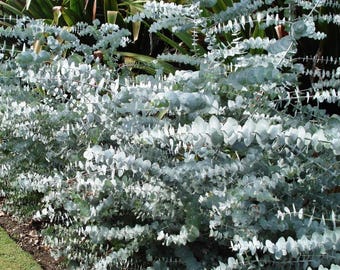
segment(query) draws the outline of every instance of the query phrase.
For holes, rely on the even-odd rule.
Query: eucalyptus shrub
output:
[[[314,11],[330,5],[339,11],[336,1],[287,1],[286,5],[272,7],[273,1],[240,1],[222,12],[205,17],[201,13],[202,9],[214,5],[213,1],[202,1],[187,6],[153,2],[147,3],[143,12],[130,18],[133,22],[146,18],[155,20],[149,30],[158,31],[164,28],[192,33],[194,45],[204,36],[206,53],[202,54],[193,46],[193,55],[162,55],[159,59],[182,62],[194,67],[164,76],[160,67],[155,75],[130,76],[127,68],[119,63],[117,49],[127,43],[128,32],[113,25],[87,25],[82,23],[68,29],[45,25],[40,21],[22,19],[13,28],[0,28],[1,37],[17,41],[13,49],[4,45],[1,55],[0,117],[1,161],[1,188],[6,197],[8,209],[25,215],[42,224],[46,242],[52,247],[55,255],[64,257],[69,268],[86,269],[119,269],[132,263],[151,269],[267,269],[311,268],[334,269],[340,265],[339,253],[340,247],[339,215],[340,119],[338,115],[329,115],[305,102],[309,100],[339,104],[340,60],[331,56],[325,60],[332,64],[333,69],[310,69],[294,58],[300,38],[323,39],[325,34],[316,31],[315,23],[322,18]],[[277,25],[285,25],[288,35],[280,39],[261,37],[245,37],[244,31],[258,27],[263,30],[271,29]],[[319,77],[308,89],[299,89],[299,76],[311,74],[312,78]],[[301,16],[289,16],[296,5],[304,10]],[[84,36],[91,36],[95,42],[92,46],[81,42]],[[106,64],[101,64],[94,51],[102,51]],[[330,23],[339,24],[338,14],[328,16]]]

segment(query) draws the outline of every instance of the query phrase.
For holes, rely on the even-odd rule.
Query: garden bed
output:
[[[4,200],[0,200],[0,227],[7,231],[10,237],[25,251],[31,254],[34,258],[41,266],[44,270],[52,270],[61,269],[58,262],[50,255],[49,248],[44,245],[41,237],[34,226],[29,222],[20,221],[12,216],[2,211],[2,205],[4,202]]]

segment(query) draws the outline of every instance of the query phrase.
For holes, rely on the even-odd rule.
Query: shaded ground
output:
[[[0,265],[1,269],[12,270],[42,270],[41,266],[36,262],[30,254],[22,250],[9,236],[5,230],[0,226]]]
[[[34,258],[41,266],[44,270],[56,270],[61,268],[56,260],[52,257],[50,255],[49,249],[43,244],[42,237],[39,236],[38,233],[31,223],[20,222],[16,219],[1,210],[2,201],[0,201],[0,226],[5,229],[11,238],[15,240],[20,247],[24,250],[30,253]]]

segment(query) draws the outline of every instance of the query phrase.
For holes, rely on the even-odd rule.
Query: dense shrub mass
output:
[[[177,62],[179,67],[174,73],[164,74],[164,66],[155,61],[149,63],[152,75],[134,73],[133,66],[125,65],[119,56],[128,42],[129,31],[112,24],[77,24],[69,29],[52,26],[38,20],[21,19],[12,27],[0,28],[0,37],[5,40],[0,56],[0,187],[9,209],[41,224],[46,241],[53,249],[55,255],[64,257],[68,268],[87,269],[119,269],[131,264],[150,269],[304,269],[308,268],[335,269],[340,264],[339,195],[340,165],[340,117],[318,109],[321,102],[340,108],[340,58],[331,55],[316,59],[314,55],[295,58],[301,39],[320,40],[326,36],[315,27],[326,22],[339,28],[339,5],[334,1],[283,1],[279,4],[272,1],[250,1],[244,0],[218,10],[222,1],[199,1],[186,6],[160,2],[149,2],[142,13],[129,17],[130,21],[148,20],[151,32],[173,31],[177,39],[190,37],[189,53],[162,54],[158,60]],[[273,35],[275,27],[288,32],[278,38]],[[310,80],[309,87],[301,88],[301,77]],[[330,7],[334,13],[322,13]]]

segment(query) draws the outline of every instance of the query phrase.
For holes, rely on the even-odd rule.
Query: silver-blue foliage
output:
[[[49,26],[40,21],[21,20],[11,28],[0,28],[0,36],[17,40],[13,50],[6,43],[1,51],[0,88],[0,186],[8,201],[7,208],[16,211],[27,209],[34,220],[45,223],[45,240],[53,249],[55,255],[66,258],[70,268],[89,269],[112,269],[131,259],[153,269],[162,269],[173,257],[178,257],[177,269],[266,269],[308,268],[333,269],[340,264],[339,228],[340,120],[338,115],[328,116],[318,108],[302,103],[309,100],[339,104],[339,59],[327,59],[337,67],[332,71],[309,69],[294,60],[298,40],[303,37],[324,38],[315,32],[314,10],[326,1],[286,1],[301,6],[311,13],[290,21],[277,19],[264,9],[273,1],[241,1],[213,16],[201,17],[203,8],[214,3],[204,2],[185,6],[159,2],[148,2],[143,13],[133,16],[130,20],[155,19],[149,31],[154,32],[164,28],[176,31],[197,31],[206,38],[206,53],[199,55],[162,55],[159,59],[190,64],[194,69],[179,70],[166,76],[161,73],[131,77],[119,71],[117,48],[127,44],[128,31],[113,25],[88,25],[80,23],[71,29]],[[256,23],[265,29],[286,22],[291,34],[281,39],[242,37],[241,30],[244,26],[254,28]],[[320,77],[309,89],[300,89],[298,83],[302,73]],[[81,36],[93,36],[96,41],[93,46],[82,43]],[[93,53],[101,50],[108,65],[101,64]],[[225,42],[219,36],[232,34],[232,40]],[[197,18],[203,21],[204,29],[197,28]],[[331,15],[327,20],[337,21],[337,15]]]

